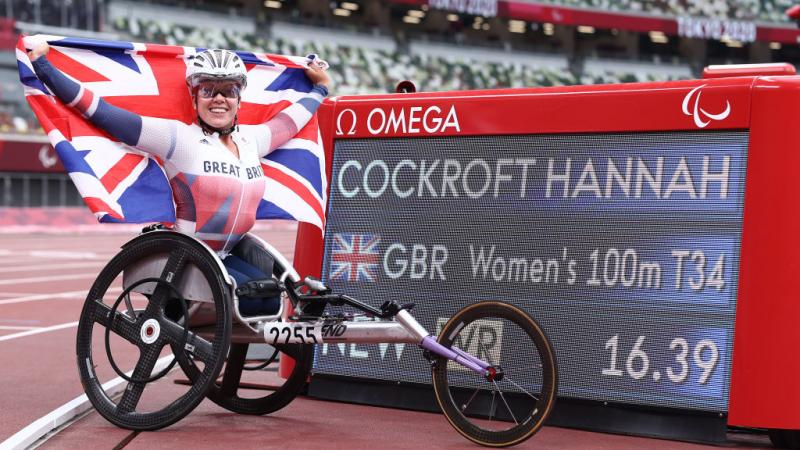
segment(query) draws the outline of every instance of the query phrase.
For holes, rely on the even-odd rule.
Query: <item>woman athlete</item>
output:
[[[247,86],[247,71],[241,58],[233,52],[225,50],[206,50],[195,55],[187,64],[186,81],[197,116],[196,123],[188,124],[175,120],[141,116],[105,102],[83,86],[71,80],[50,64],[46,57],[50,45],[43,41],[35,44],[28,54],[37,75],[63,103],[77,110],[91,122],[125,144],[160,158],[170,182],[176,207],[175,230],[201,239],[219,254],[228,272],[240,287],[249,280],[271,278],[273,261],[269,254],[242,237],[254,226],[257,207],[264,194],[265,186],[260,159],[295,136],[311,118],[328,92],[329,78],[322,65],[313,62],[305,72],[315,86],[308,94],[284,109],[267,122],[256,125],[237,125],[242,92]],[[266,299],[240,296],[240,313],[247,316],[276,313],[281,305],[278,297]]]

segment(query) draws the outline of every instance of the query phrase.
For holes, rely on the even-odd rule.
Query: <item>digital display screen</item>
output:
[[[483,300],[502,300],[523,308],[541,324],[553,343],[559,366],[559,395],[573,398],[719,412],[727,411],[737,289],[748,132],[744,131],[681,132],[368,139],[337,140],[335,146],[322,277],[334,289],[377,307],[386,300],[417,303],[412,315],[433,334],[461,307]],[[331,344],[318,346],[315,372],[394,381],[430,383],[430,366],[414,345]],[[501,344],[502,358],[514,358],[513,343]]]

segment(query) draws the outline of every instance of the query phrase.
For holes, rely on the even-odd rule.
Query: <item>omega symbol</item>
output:
[[[354,135],[356,131],[356,126],[357,118],[356,114],[354,110],[348,108],[340,112],[337,117],[336,124],[336,136],[347,135]],[[349,129],[345,132],[342,126],[343,116],[349,116],[351,121]],[[345,127],[348,125],[347,120],[345,120]]]

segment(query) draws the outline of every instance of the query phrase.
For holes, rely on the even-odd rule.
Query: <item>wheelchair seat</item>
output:
[[[284,315],[285,301],[280,301],[278,310],[273,313],[253,316],[242,314],[240,301],[236,294],[238,286],[217,254],[203,242],[191,236],[182,234],[207,250],[207,257],[213,260],[228,285],[232,300],[231,311],[236,325],[244,326],[254,332],[261,331],[257,323],[277,320]],[[208,319],[207,313],[208,308],[203,308],[202,304],[211,302],[213,297],[209,283],[196,266],[189,265],[176,286],[186,300],[201,303],[195,306],[191,313],[193,320],[192,324],[206,323]],[[273,246],[257,236],[247,232],[240,242],[244,252],[252,252],[252,247],[258,247],[268,253],[273,259],[273,278],[281,283],[288,278],[295,282],[299,281],[300,277],[285,257]],[[123,272],[123,288],[128,288],[137,281],[147,278],[157,278],[163,271],[169,255],[165,253],[152,255],[141,259],[126,267]],[[135,287],[133,291],[146,295],[151,295],[156,286],[152,284],[142,284]],[[176,233],[162,228],[146,227],[142,233]]]

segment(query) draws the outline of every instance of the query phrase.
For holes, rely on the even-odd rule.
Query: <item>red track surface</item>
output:
[[[106,227],[101,232],[76,235],[67,233],[0,234],[0,359],[3,381],[0,385],[0,443],[35,420],[82,394],[75,359],[75,327],[87,291],[101,269],[118,250],[120,245],[134,236],[134,232]],[[43,448],[184,448],[220,448],[232,444],[239,448],[274,448],[290,446],[301,448],[477,448],[451,429],[442,415],[320,401],[307,398],[299,398],[285,409],[266,417],[235,415],[206,400],[189,416],[171,427],[157,432],[135,433],[115,427],[93,411],[44,442]],[[697,449],[714,447],[659,440],[627,437],[547,427],[520,448],[597,449]],[[258,233],[290,258],[294,244],[294,226],[279,226]],[[767,439],[748,437],[745,442],[731,443],[738,448],[768,448]],[[157,387],[156,393],[166,391],[165,398],[174,399],[176,390],[182,387],[164,379]],[[60,325],[61,329],[48,329]]]

